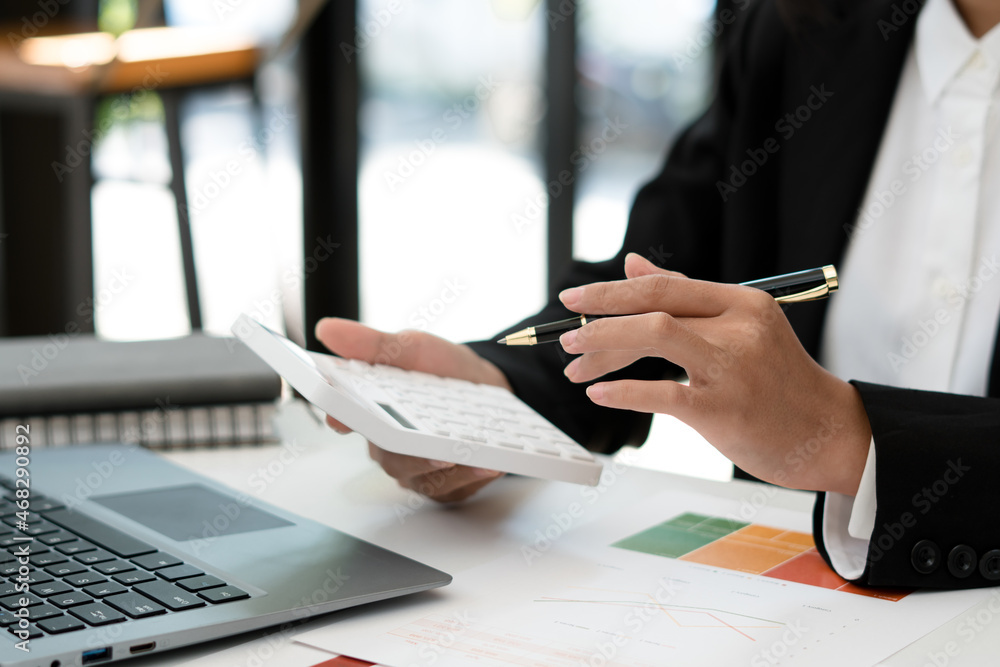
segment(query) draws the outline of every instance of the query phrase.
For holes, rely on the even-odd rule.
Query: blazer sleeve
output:
[[[678,136],[659,175],[640,190],[632,207],[622,248],[611,260],[597,263],[573,262],[563,276],[543,311],[498,334],[497,338],[525,327],[572,316],[557,299],[558,292],[571,286],[624,278],[624,257],[632,251],[662,266],[700,279],[720,280],[723,204],[716,185],[724,178],[734,117],[752,91],[745,83],[744,70],[750,67],[757,49],[748,37],[760,13],[756,7],[749,9],[724,57],[713,102],[704,114]],[[585,395],[585,386],[570,383],[562,372],[571,359],[558,344],[507,348],[491,340],[470,343],[475,351],[504,370],[516,394],[575,440],[594,451],[610,453],[627,444],[640,444],[648,434],[651,415],[596,407]],[[645,359],[605,378],[611,380],[626,378],[649,380],[680,376],[682,370],[662,359]]]
[[[902,389],[854,381],[854,385],[860,393],[872,427],[876,456],[876,523],[869,542],[865,568],[857,583],[875,586],[950,589],[1000,585],[1000,485],[996,482],[1000,465],[1000,399]],[[825,494],[818,494],[814,516],[814,532],[818,548],[828,563],[830,559],[822,539]]]

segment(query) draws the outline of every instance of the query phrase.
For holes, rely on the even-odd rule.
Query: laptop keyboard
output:
[[[0,627],[14,633],[21,617],[18,613],[26,599],[29,639],[148,617],[174,613],[249,598],[249,594],[221,579],[91,517],[71,511],[55,500],[33,491],[30,511],[26,521],[16,515],[13,479],[0,476]],[[26,545],[31,550],[27,565],[22,565],[18,556]],[[28,583],[28,594],[18,589],[21,583]]]

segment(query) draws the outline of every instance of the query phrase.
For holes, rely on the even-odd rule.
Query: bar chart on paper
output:
[[[838,578],[820,559],[808,530],[809,514],[765,507],[749,521],[737,520],[739,508],[732,500],[666,491],[641,506],[605,517],[547,547],[540,541],[523,545],[520,552],[459,574],[437,601],[336,624],[302,637],[300,641],[395,667],[433,663],[437,667],[510,667],[642,667],[720,665],[839,667],[846,664],[875,664],[960,613],[984,595],[980,590],[936,593],[862,590]]]
[[[766,577],[886,600],[897,601],[911,592],[902,590],[863,588],[847,582],[830,569],[816,549],[811,535],[802,532],[743,522],[728,517],[715,517],[692,513],[685,513],[615,543],[618,548],[759,575]]]

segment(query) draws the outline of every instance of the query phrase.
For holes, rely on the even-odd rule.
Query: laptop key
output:
[[[45,497],[40,498],[36,495],[32,497],[30,504],[30,508],[32,511],[39,512],[63,508],[64,505],[52,499]]]
[[[43,600],[32,594],[28,593],[20,593],[9,596],[0,598],[0,605],[9,610],[14,611],[25,606],[29,607],[43,603]],[[27,601],[27,604],[22,604],[22,601]]]
[[[27,528],[21,529],[24,534],[31,536],[40,536],[46,534],[54,533],[60,531],[59,527],[53,524],[45,522],[41,522],[34,525],[29,525]]]
[[[61,554],[49,551],[49,552],[41,554],[34,554],[29,558],[29,562],[36,567],[41,567],[66,562],[68,559]]]
[[[88,542],[81,540],[76,540],[71,542],[66,542],[58,544],[55,548],[57,551],[66,555],[73,555],[84,552],[92,551],[96,550],[96,546]]]
[[[29,608],[29,613],[28,618],[32,621],[36,621],[60,615],[63,613],[53,605],[43,604]]]
[[[175,583],[189,591],[195,592],[210,588],[223,586],[227,583],[214,576],[205,574],[205,575],[182,579]]]
[[[45,571],[50,574],[57,577],[63,577],[76,574],[87,571],[87,568],[81,564],[72,562],[62,563],[63,564],[52,565],[44,568]]]
[[[189,564],[183,564],[162,569],[156,572],[159,577],[172,582],[180,579],[204,574],[203,571]]]
[[[86,628],[85,624],[73,617],[64,615],[64,616],[55,617],[39,621],[37,625],[45,631],[51,634],[58,634]]]
[[[166,609],[162,606],[152,601],[148,598],[135,592],[130,592],[108,597],[104,599],[105,603],[134,618],[142,618],[166,613]]]
[[[6,565],[0,568],[0,575],[10,577],[18,575],[20,566],[19,566],[16,561],[12,564]]]
[[[71,585],[78,587],[88,586],[94,584],[105,583],[107,579],[90,571],[65,577],[64,580]]]
[[[6,627],[6,626],[19,623],[20,617],[17,616],[8,611],[4,610],[0,610],[0,627]]]
[[[102,562],[113,560],[116,558],[113,554],[103,549],[97,549],[77,554],[73,556],[74,560],[84,564],[90,565]]]
[[[214,604],[216,604],[249,598],[250,594],[234,586],[228,585],[223,587],[204,590],[198,593],[203,598]]]
[[[183,562],[180,559],[168,554],[160,552],[139,556],[131,559],[133,563],[147,570],[156,570],[162,568],[180,564]]]
[[[144,571],[136,570],[115,574],[110,578],[117,582],[129,586],[154,580],[156,577],[152,574]]]
[[[31,540],[25,540],[25,536],[19,533],[15,533],[0,538],[0,547],[4,548],[15,547]]]
[[[100,602],[94,603],[71,608],[70,607],[69,612],[89,625],[99,626],[123,621],[127,619],[122,613]]]
[[[82,514],[65,509],[59,509],[46,512],[45,518],[90,541],[101,545],[106,549],[121,557],[128,558],[155,552],[155,548],[142,541],[99,521]]]
[[[101,598],[112,595],[124,592],[128,590],[126,587],[116,582],[103,582],[105,583],[96,584],[83,588],[84,592],[92,596]]]
[[[49,596],[48,601],[61,608],[66,608],[94,602],[94,599],[80,591],[71,590],[61,594]]]
[[[54,580],[54,581],[34,586],[31,590],[36,594],[41,596],[48,597],[68,592],[74,589],[62,581]]]
[[[120,572],[134,570],[135,568],[132,564],[122,560],[115,560],[94,565],[92,568],[102,574],[109,575]]]
[[[79,539],[73,534],[63,530],[57,530],[56,532],[52,532],[38,536],[38,540],[43,543],[50,546],[77,541]]]
[[[173,611],[178,611],[198,607],[205,606],[205,602],[200,599],[195,595],[164,581],[154,581],[136,585],[134,589],[153,599]]]
[[[36,639],[44,636],[44,634],[38,627],[33,624],[29,624],[26,628],[22,628],[18,625],[10,625],[7,630],[12,634],[14,634],[20,639]]]
[[[1,520],[8,525],[15,527],[22,523],[29,525],[33,525],[41,523],[44,519],[38,514],[33,512],[29,512],[21,516],[17,516],[17,514],[5,517]]]
[[[36,570],[23,579],[33,590],[34,585],[46,583],[53,581],[53,577],[43,572]]]

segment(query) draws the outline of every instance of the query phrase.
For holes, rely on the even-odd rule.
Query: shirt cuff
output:
[[[824,543],[833,566],[838,575],[848,580],[857,580],[863,575],[866,565],[870,539],[874,530],[876,511],[876,462],[874,438],[872,438],[866,463],[857,493],[854,497],[827,491],[824,507],[822,531]]]

